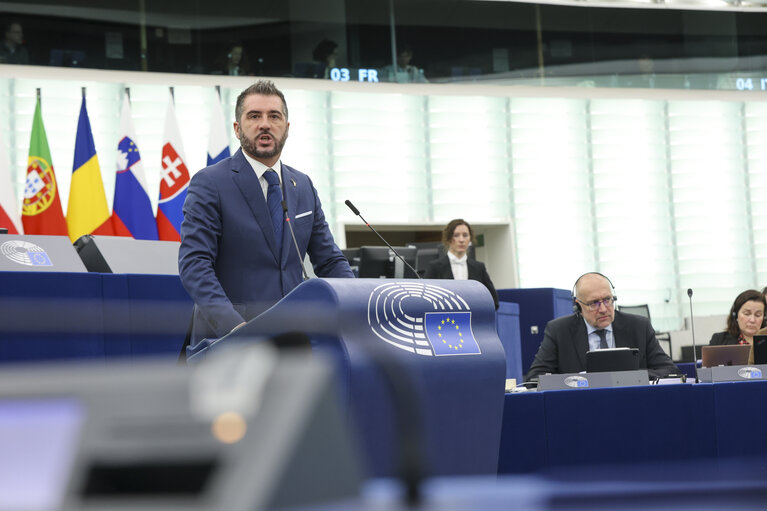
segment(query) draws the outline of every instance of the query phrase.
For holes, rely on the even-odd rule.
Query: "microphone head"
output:
[[[692,288],[688,288],[687,293],[688,297],[692,298],[693,292]]]
[[[359,210],[352,204],[350,200],[346,199],[348,200],[345,200],[345,203],[356,216],[359,216],[360,214]]]

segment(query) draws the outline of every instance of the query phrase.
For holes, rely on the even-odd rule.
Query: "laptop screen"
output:
[[[733,345],[716,345],[712,346],[708,345],[702,347],[702,367],[733,366],[747,365],[749,356],[751,350],[751,346],[747,344],[735,344]]]

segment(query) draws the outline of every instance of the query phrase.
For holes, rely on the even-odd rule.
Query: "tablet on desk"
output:
[[[751,348],[749,344],[734,344],[732,345],[707,345],[702,347],[702,367],[733,366],[741,366],[747,364]]]
[[[618,348],[612,348],[593,350],[586,353],[586,368],[587,373],[598,372],[626,371],[639,370],[639,359],[638,348],[620,347]]]
[[[754,364],[767,364],[767,335],[755,335],[753,339],[754,357]]]

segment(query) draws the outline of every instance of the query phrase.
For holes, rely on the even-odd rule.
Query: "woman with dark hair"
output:
[[[762,293],[756,290],[746,290],[738,295],[731,308],[727,320],[727,329],[723,332],[715,333],[708,344],[713,345],[746,344],[752,344],[753,338],[765,325],[765,309],[767,309],[767,301]],[[753,363],[753,349],[749,358],[749,363]]]
[[[338,44],[331,40],[325,39],[318,43],[314,50],[312,55],[313,59],[317,64],[317,69],[314,75],[315,78],[324,78],[326,79],[330,77],[330,70],[336,66],[336,61]]]
[[[467,253],[469,246],[474,240],[473,233],[469,224],[462,219],[453,219],[444,229],[442,235],[442,241],[448,253],[429,263],[424,278],[429,279],[448,279],[465,280],[469,279],[478,281],[484,284],[491,293],[496,310],[499,304],[497,293],[485,267],[484,263],[469,259]]]

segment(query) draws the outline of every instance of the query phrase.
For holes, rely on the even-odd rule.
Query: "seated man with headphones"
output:
[[[524,380],[529,381],[543,374],[579,373],[586,370],[586,352],[592,350],[619,347],[639,348],[640,368],[647,368],[651,379],[666,376],[680,371],[660,346],[655,336],[655,331],[647,318],[615,310],[614,288],[608,277],[596,272],[583,274],[576,282],[573,289],[574,314],[549,321],[545,329],[543,341]]]

